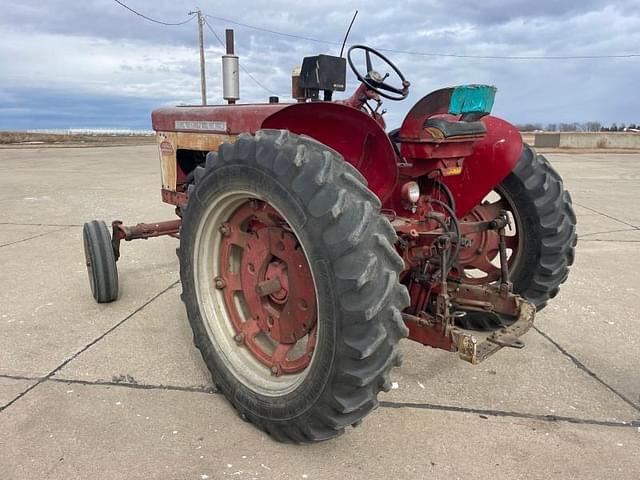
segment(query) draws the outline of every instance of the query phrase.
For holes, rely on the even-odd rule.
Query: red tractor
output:
[[[398,129],[386,132],[380,98],[399,101],[406,97],[410,85],[398,68],[382,54],[367,46],[353,46],[345,58],[322,55],[307,58],[293,80],[295,103],[236,104],[237,93],[225,87],[228,105],[162,108],[151,114],[161,160],[163,201],[176,206],[177,220],[129,227],[115,220],[111,235],[103,221],[84,224],[85,251],[93,295],[98,302],[113,301],[118,293],[116,262],[122,241],[169,234],[178,237],[182,296],[196,344],[218,387],[242,417],[281,441],[305,442],[333,438],[377,407],[377,393],[391,389],[390,371],[401,362],[399,341],[405,337],[431,347],[449,350],[475,365],[503,347],[522,348],[521,336],[531,328],[536,310],[542,309],[567,278],[576,245],[576,217],[561,178],[544,157],[533,152],[510,123],[490,115],[496,88],[483,85],[460,86],[431,92],[413,106]],[[361,85],[347,100],[331,101],[333,91],[345,90],[347,61]],[[384,63],[396,81],[395,85],[373,68],[373,60]],[[479,342],[476,330],[490,331]],[[365,69],[357,67],[356,53]]]

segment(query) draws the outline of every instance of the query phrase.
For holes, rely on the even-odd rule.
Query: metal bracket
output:
[[[526,345],[519,338],[513,335],[507,334],[494,334],[487,338],[487,341],[494,343],[503,347],[509,347],[519,349],[523,348]]]
[[[518,318],[516,322],[509,326],[493,332],[487,339],[477,346],[476,355],[470,359],[460,356],[471,363],[476,364],[481,362],[505,346],[519,349],[524,347],[524,343],[518,338],[523,335],[532,327],[536,309],[530,302],[518,297],[517,301],[519,309]]]

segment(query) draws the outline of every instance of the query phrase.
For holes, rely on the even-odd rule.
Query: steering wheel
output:
[[[410,83],[404,76],[398,68],[387,58],[381,53],[370,47],[362,45],[354,45],[348,49],[347,57],[350,67],[358,79],[363,83],[371,90],[385,98],[396,101],[402,100],[408,96]],[[398,88],[388,84],[384,81],[389,75],[389,73],[383,76],[373,69],[371,58],[371,53],[380,59],[395,72],[402,82],[402,88]],[[364,75],[355,68],[352,58],[352,52],[356,50],[364,50],[365,56],[367,73]],[[392,92],[390,94],[384,92]]]

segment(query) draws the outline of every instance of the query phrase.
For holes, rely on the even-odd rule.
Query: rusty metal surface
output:
[[[122,221],[116,220],[112,222],[112,246],[116,260],[120,258],[120,246],[121,240],[130,241],[136,239],[146,239],[161,236],[171,236],[178,237],[181,224],[181,219],[167,221],[154,223],[140,223],[134,226],[125,226]]]
[[[535,307],[530,303],[518,296],[518,318],[516,322],[509,326],[496,331],[477,347],[476,356],[471,359],[471,363],[475,364],[479,363],[498,351],[505,346],[510,346],[516,348],[521,348],[525,345],[521,343],[515,343],[513,339],[517,339],[529,331],[533,325],[535,314]]]
[[[495,268],[499,275],[488,283],[475,285],[468,282],[464,275],[452,283],[448,280],[453,264],[449,260],[452,250],[452,237],[443,229],[447,225],[439,219],[442,229],[436,229],[438,236],[432,242],[421,246],[415,244],[421,239],[429,238],[428,231],[421,234],[414,229],[401,241],[406,245],[401,247],[407,267],[409,281],[408,285],[412,302],[408,312],[402,315],[409,329],[409,338],[422,344],[450,351],[457,351],[461,359],[475,364],[480,362],[503,347],[523,348],[524,343],[518,338],[531,327],[535,311],[528,302],[510,292],[512,288],[509,278],[509,267],[506,256],[505,228],[510,221],[506,213],[502,209],[494,220],[482,220],[457,229],[473,234],[484,231],[493,230],[501,263],[499,268]],[[456,318],[470,313],[475,312],[499,318],[503,315],[516,319],[514,324],[496,331],[480,344],[473,334],[456,327]],[[415,269],[424,265],[423,274],[417,274]],[[394,224],[397,230],[399,226],[396,218]],[[418,228],[417,224],[409,225]],[[426,267],[433,264],[430,270]]]
[[[189,132],[157,131],[157,137],[161,166],[162,189],[169,191],[176,191],[178,186],[178,181],[179,177],[185,177],[187,172],[182,172],[177,161],[179,150],[187,150],[203,152],[217,151],[221,143],[234,143],[236,136],[232,135],[216,133],[197,133]],[[167,200],[163,195],[163,202],[179,205],[167,197]]]
[[[493,311],[493,303],[498,305],[498,312],[514,316],[516,320],[512,325],[498,329],[486,338],[483,342],[479,342],[473,333],[466,331],[454,326],[453,322],[442,323],[434,317],[423,315],[419,317],[404,312],[403,319],[409,329],[409,338],[424,345],[457,353],[461,359],[473,364],[478,364],[504,347],[523,348],[524,344],[519,338],[528,332],[533,325],[535,314],[535,308],[532,304],[518,296],[510,294],[505,298],[500,291],[490,287],[474,287],[461,292],[468,297],[478,297],[488,299],[483,303]],[[455,296],[462,291],[455,289],[451,289],[452,305],[465,306],[475,305],[478,301],[474,298],[463,298]]]
[[[183,106],[162,108],[152,111],[152,127],[155,131],[170,132],[190,132],[200,134],[223,134],[236,135],[242,133],[254,133],[261,128],[263,120],[270,115],[292,104],[241,104],[210,106]]]
[[[255,358],[268,367],[276,374],[300,372],[308,366],[315,346],[317,327],[315,289],[309,265],[302,249],[298,248],[298,241],[282,217],[268,203],[252,200],[241,205],[220,228],[220,247],[221,274],[215,280],[216,287],[222,292],[231,322],[236,332],[236,342],[251,352]],[[247,318],[238,306],[240,299],[249,313]],[[267,347],[271,342],[275,343],[272,349]],[[266,346],[265,337],[269,340]]]
[[[170,190],[166,189],[162,189],[161,194],[163,202],[181,207],[185,206],[188,201],[188,197],[186,193],[182,192],[177,192]]]

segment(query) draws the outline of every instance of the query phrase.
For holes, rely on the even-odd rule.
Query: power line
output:
[[[113,0],[118,4],[136,15],[144,19],[152,22],[158,24],[166,26],[178,26],[183,25],[191,21],[195,18],[193,14],[189,14],[190,16],[185,20],[181,22],[173,23],[165,22],[151,18],[135,10],[119,0]]]
[[[204,16],[217,20],[224,22],[263,32],[282,36],[292,38],[305,40],[313,42],[334,45],[339,45],[342,43],[340,42],[319,39],[291,34],[283,32],[272,30],[247,24],[233,20],[221,17],[210,15],[208,14]]]
[[[640,57],[640,54],[589,55],[558,55],[546,56],[524,55],[478,55],[432,52],[422,52],[383,48],[376,49],[383,52],[426,57],[440,57],[470,59],[511,60],[574,60],[597,59],[632,58]],[[203,22],[224,49],[225,44],[207,20],[209,18],[265,33],[329,45],[341,45],[341,42],[319,39],[268,29],[222,17],[204,14]],[[114,2],[136,15],[148,21],[165,26],[180,26],[192,21],[196,12],[189,12],[187,19],[181,22],[165,22],[152,18],[133,9],[120,0],[114,0]],[[240,68],[254,83],[267,92],[273,95],[278,95],[263,84],[250,73],[241,63]]]
[[[137,11],[127,5],[120,0],[113,0],[118,4],[136,15],[144,19],[161,25],[170,26],[176,26],[183,25],[191,21],[197,17],[193,16],[198,12],[189,12],[189,16],[185,21],[173,23],[169,22],[165,22],[152,18]],[[258,80],[241,64],[239,64],[241,69],[253,82],[271,95],[278,95],[264,85]],[[210,24],[209,24],[204,17],[203,22],[215,37],[222,47],[225,48],[225,44],[217,34]],[[217,18],[206,14],[205,17]]]
[[[640,53],[592,55],[480,55],[434,52],[423,52],[382,48],[375,48],[382,52],[402,54],[414,56],[471,59],[502,60],[574,60],[638,58]],[[275,35],[329,45],[340,45],[340,42],[304,36],[268,29],[222,17],[206,14],[205,17],[258,31]],[[186,24],[195,18],[192,11],[188,18],[181,22],[165,22],[152,18],[133,9],[120,0],[113,1],[141,18],[157,24],[168,26],[178,26]],[[241,66],[243,70],[255,82],[267,91],[273,94],[270,90],[265,87]],[[224,45],[208,22],[204,21],[224,48]]]
[[[239,62],[239,66],[242,71],[253,80],[253,82],[264,90],[272,95],[279,95],[265,86],[259,81]],[[215,37],[222,47],[225,48],[225,44],[205,18],[204,23],[211,32]],[[206,18],[210,15],[205,15]]]
[[[436,52],[421,52],[382,48],[375,48],[382,52],[395,53],[415,56],[438,57],[473,59],[512,60],[571,60],[629,58],[640,57],[640,53],[603,55],[552,55],[548,56],[544,55],[539,56],[531,55],[479,55],[446,53]],[[342,43],[339,42],[308,37],[264,28],[240,22],[226,18],[210,15],[206,15],[206,17],[262,32],[285,37],[309,41],[324,44],[339,45]]]
[[[640,54],[597,55],[577,55],[555,56],[531,56],[521,55],[511,56],[489,55],[469,55],[461,54],[439,53],[420,52],[399,50],[378,48],[379,51],[393,53],[417,56],[438,57],[464,58],[469,59],[487,59],[510,60],[569,60],[573,59],[577,60],[592,59],[604,59],[640,57]]]

